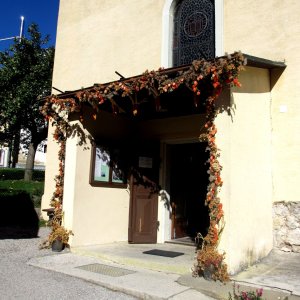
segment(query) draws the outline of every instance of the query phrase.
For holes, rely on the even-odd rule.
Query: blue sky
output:
[[[39,29],[43,36],[49,33],[50,37],[49,45],[55,45],[56,31],[59,1],[60,0],[1,0],[0,7],[0,39],[14,36],[18,36],[20,32],[21,16],[24,16],[25,20],[24,25],[24,33],[26,37],[28,26],[33,22],[39,25]],[[3,51],[11,45],[13,41],[0,41],[0,51]]]

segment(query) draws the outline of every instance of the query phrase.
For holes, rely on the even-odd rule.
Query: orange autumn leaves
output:
[[[55,190],[52,197],[50,202],[50,206],[54,208],[54,215],[53,219],[54,221],[59,223],[61,222],[62,214],[63,191],[64,175],[65,153],[65,148],[66,136],[64,131],[62,127],[58,126],[56,126],[53,136],[56,141],[59,145],[58,157],[59,161],[59,168],[58,175],[55,176]]]
[[[197,251],[197,264],[194,271],[194,275],[203,275],[206,269],[213,265],[211,277],[214,280],[220,280],[221,282],[225,282],[229,280],[226,263],[224,262],[225,254],[219,253],[218,248],[220,237],[224,227],[223,219],[224,215],[223,206],[218,195],[220,189],[223,184],[221,173],[222,167],[219,162],[220,154],[216,144],[217,129],[215,123],[215,119],[217,115],[217,111],[215,108],[215,103],[221,92],[222,87],[219,83],[217,75],[213,73],[213,85],[214,89],[210,96],[206,101],[206,119],[205,127],[206,131],[207,151],[209,152],[208,165],[209,183],[207,188],[207,192],[205,202],[209,209],[210,222],[207,234],[203,239],[202,248]]]
[[[139,94],[143,90],[154,97],[148,97],[147,101],[153,101],[156,109],[160,110],[160,105],[157,105],[157,98],[164,93],[171,93],[177,90],[180,86],[185,85],[199,98],[195,98],[194,105],[198,107],[200,98],[204,91],[218,96],[226,85],[241,86],[237,78],[240,70],[242,70],[245,60],[243,56],[239,51],[227,56],[208,61],[202,59],[194,61],[191,66],[178,71],[164,70],[150,71],[146,70],[142,75],[105,84],[95,84],[93,87],[77,92],[72,96],[59,102],[57,98],[50,97],[50,102],[55,103],[54,108],[47,104],[42,110],[46,118],[53,114],[53,110],[58,115],[64,110],[68,112],[79,109],[82,103],[88,103],[94,108],[94,112],[90,117],[96,121],[98,113],[101,109],[103,103],[110,103],[112,112],[118,114],[125,111],[114,101],[123,97],[129,98],[131,102],[131,107],[126,107],[127,113],[131,113],[135,116],[140,113],[139,105],[145,102],[145,93]],[[203,96],[200,101],[206,101]],[[81,116],[82,121],[84,116]]]
[[[209,245],[216,246],[219,239],[218,224],[223,216],[224,214],[222,205],[218,196],[219,190],[223,183],[221,176],[221,172],[222,168],[220,164],[218,159],[220,155],[217,148],[216,143],[216,139],[217,129],[214,120],[216,116],[216,113],[214,108],[215,102],[217,96],[215,94],[215,97],[211,97],[207,102],[207,117],[208,119],[205,125],[207,132],[207,141],[208,145],[207,149],[209,152],[209,160],[208,158],[209,168],[208,172],[209,174],[209,183],[206,196],[205,202],[209,209],[210,221],[210,225],[207,236],[206,235],[205,240]]]

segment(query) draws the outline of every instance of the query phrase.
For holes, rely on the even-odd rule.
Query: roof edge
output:
[[[286,68],[286,66],[285,62],[280,61],[276,61],[270,60],[264,58],[258,57],[243,53],[244,57],[247,59],[247,63],[246,66],[261,68],[270,69],[281,69]]]

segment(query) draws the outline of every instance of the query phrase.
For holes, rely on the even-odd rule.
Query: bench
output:
[[[53,218],[54,216],[54,208],[48,208],[46,209],[42,209],[42,211],[46,212],[49,219],[48,221],[50,222]]]

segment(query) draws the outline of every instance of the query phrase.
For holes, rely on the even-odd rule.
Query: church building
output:
[[[240,71],[238,79],[241,86],[230,85],[222,90],[216,104],[218,113],[214,121],[217,128],[215,139],[219,154],[220,172],[223,183],[218,195],[224,214],[224,229],[220,238],[219,250],[226,252],[226,260],[230,272],[234,273],[264,257],[275,247],[300,252],[300,200],[297,188],[300,178],[300,125],[298,101],[300,97],[300,67],[299,42],[300,26],[298,19],[300,2],[293,0],[240,1],[226,0],[124,0],[120,1],[90,0],[60,0],[52,91],[61,90],[60,98],[83,96],[97,87],[102,91],[119,85],[126,92],[126,83],[141,79],[153,69],[172,80],[187,73],[194,61],[218,63],[231,58],[230,54],[240,50],[245,60],[244,70]],[[209,166],[208,141],[200,138],[206,131],[205,127],[207,114],[204,107],[195,102],[195,93],[186,86],[171,93],[151,96],[156,105],[156,110],[148,104],[149,96],[141,92],[125,96],[135,104],[136,95],[141,106],[134,107],[132,116],[115,114],[114,108],[105,109],[94,116],[92,106],[85,105],[83,110],[68,115],[68,126],[79,128],[85,137],[75,134],[68,136],[66,143],[63,200],[63,225],[75,233],[71,238],[71,247],[125,241],[132,243],[160,243],[185,239],[193,242],[197,233],[207,234],[210,218],[207,204],[208,184],[212,181]],[[54,179],[58,172],[59,164],[57,155],[59,148],[53,137],[54,127],[49,126],[45,190],[41,208],[48,208],[55,186]],[[118,107],[123,99],[112,96]],[[205,89],[198,98],[205,102]]]

